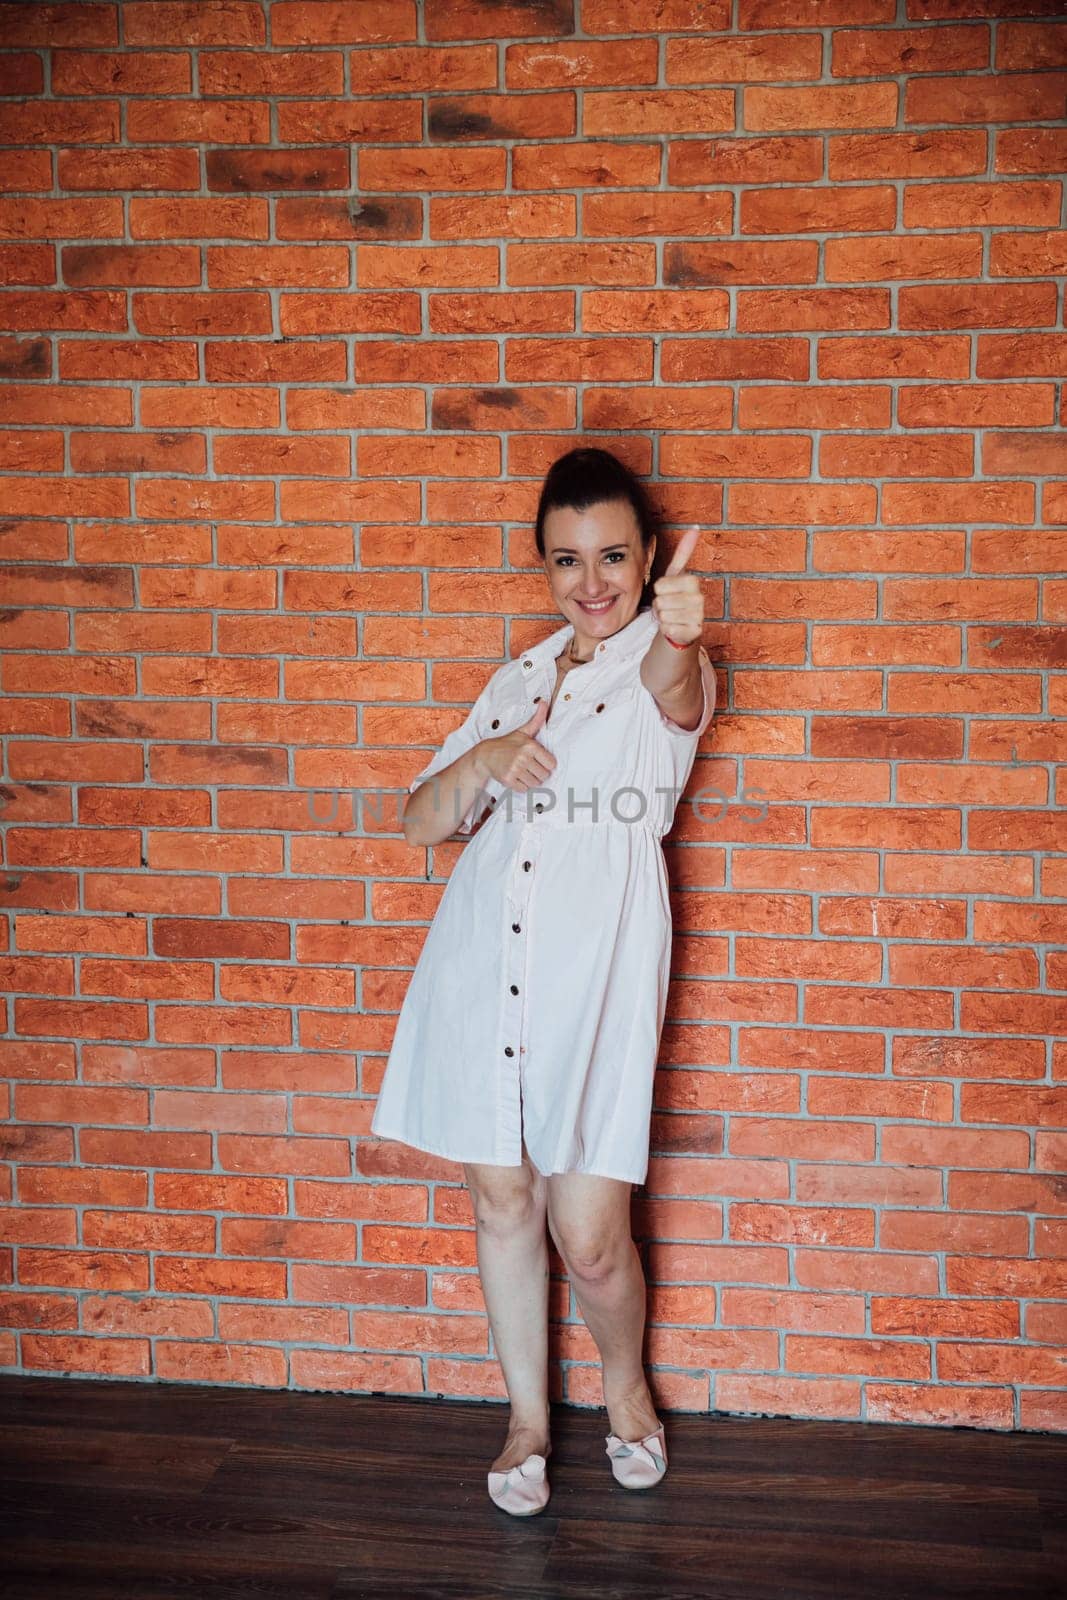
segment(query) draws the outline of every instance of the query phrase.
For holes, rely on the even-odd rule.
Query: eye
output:
[[[616,564],[626,560],[626,552],[622,551],[612,551],[607,553],[605,560],[612,564]],[[562,556],[556,559],[556,566],[563,566],[572,563],[574,558],[570,556]]]

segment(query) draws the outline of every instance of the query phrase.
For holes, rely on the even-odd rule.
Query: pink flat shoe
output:
[[[506,1470],[489,1470],[488,1475],[488,1490],[490,1497],[499,1508],[515,1516],[529,1516],[543,1511],[549,1499],[550,1489],[546,1475],[546,1456],[532,1452],[523,1462]]]
[[[667,1469],[667,1454],[663,1424],[640,1440],[626,1441],[612,1433],[605,1438],[614,1478],[624,1487],[632,1489],[645,1489],[661,1481]]]

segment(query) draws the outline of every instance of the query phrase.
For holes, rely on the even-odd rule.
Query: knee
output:
[[[496,1169],[469,1178],[468,1183],[476,1225],[481,1229],[494,1234],[510,1234],[536,1225],[545,1226],[545,1197],[543,1183],[539,1183],[528,1168],[524,1167],[511,1176],[511,1169]]]
[[[553,1227],[553,1239],[571,1277],[590,1284],[601,1281],[625,1267],[628,1254],[633,1248],[631,1237],[622,1238],[617,1235],[598,1234],[581,1231],[569,1236],[566,1230],[561,1234]]]

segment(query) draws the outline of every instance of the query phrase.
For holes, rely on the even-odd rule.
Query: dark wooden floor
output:
[[[644,1600],[990,1600],[994,1597],[1063,1598],[1067,1591],[1067,1437],[938,1428],[666,1414],[670,1474],[651,1492],[630,1492],[613,1483],[604,1449],[605,1413],[558,1408],[553,1417],[552,1498],[545,1513],[523,1522],[497,1510],[486,1496],[485,1472],[503,1442],[507,1411],[501,1406],[424,1400],[7,1376],[0,1379],[4,1530],[0,1590],[4,1600],[309,1600],[529,1600],[640,1597]]]

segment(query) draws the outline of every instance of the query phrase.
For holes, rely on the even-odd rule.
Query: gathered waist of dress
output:
[[[629,819],[609,814],[595,819],[578,815],[573,817],[547,810],[539,814],[528,815],[525,806],[512,806],[510,813],[507,808],[498,807],[490,821],[497,820],[501,826],[514,828],[563,830],[570,829],[594,830],[611,829],[630,829],[650,833],[657,838],[662,838],[664,830],[660,821],[654,817],[644,817]]]

